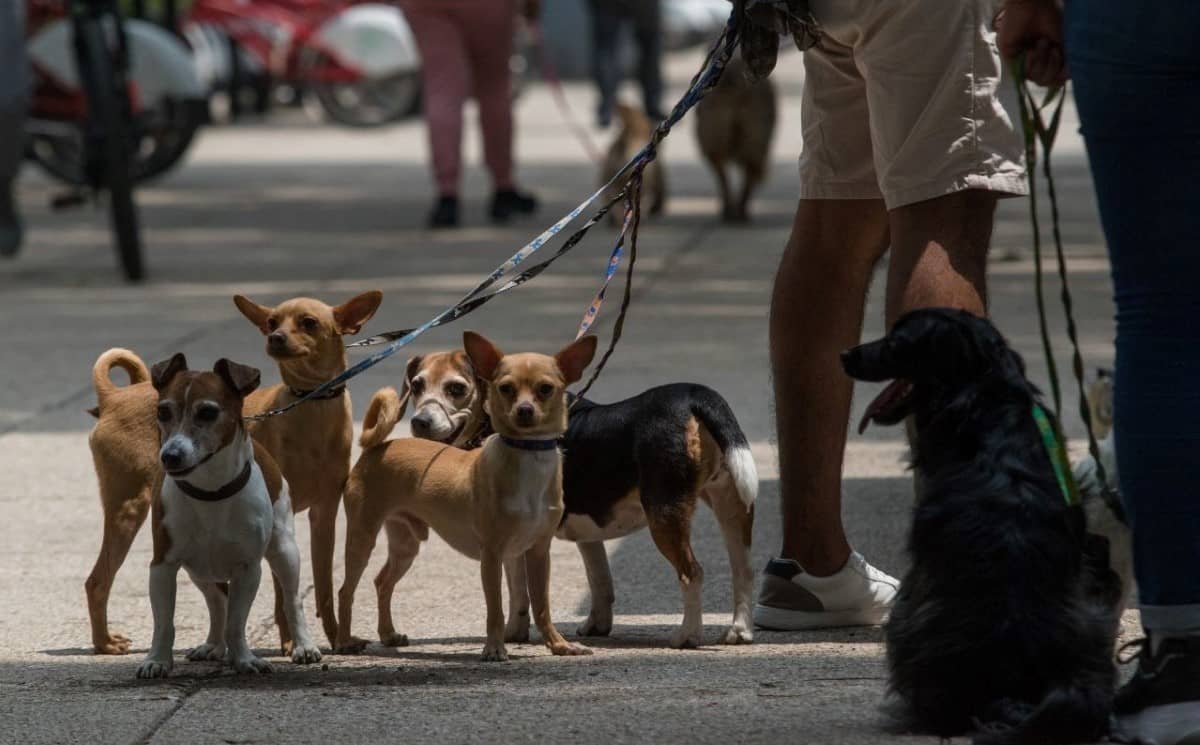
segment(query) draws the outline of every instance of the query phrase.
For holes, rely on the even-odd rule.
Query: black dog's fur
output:
[[[912,564],[903,580],[886,629],[887,655],[898,726],[947,737],[975,730],[977,743],[1093,742],[1108,733],[1115,669],[1112,657],[1117,624],[1114,602],[1119,593],[1118,582],[1087,537],[1082,510],[1066,505],[1031,410],[1038,394],[1025,377],[1023,362],[990,322],[959,310],[918,310],[902,317],[886,338],[844,352],[843,364],[849,376],[866,381],[902,380],[912,384],[911,393],[891,406],[868,412],[877,422],[894,424],[911,414],[916,430],[913,465],[923,484],[908,543]]]

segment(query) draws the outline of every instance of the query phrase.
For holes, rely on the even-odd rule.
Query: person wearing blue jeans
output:
[[[664,118],[660,101],[664,89],[661,70],[662,36],[661,6],[659,0],[589,0],[592,18],[592,67],[600,98],[597,110],[597,123],[604,128],[610,124],[615,109],[617,92],[622,78],[619,44],[621,28],[628,22],[632,25],[638,52],[638,76],[642,91],[644,108],[648,117],[656,122]]]
[[[1061,81],[1069,69],[1111,261],[1117,313],[1114,425],[1120,488],[1131,523],[1142,623],[1146,633],[1135,675],[1117,694],[1115,708],[1121,728],[1131,737],[1161,745],[1200,743],[1200,322],[1200,103],[1200,4],[1192,0],[1076,0],[1067,3],[1065,16],[1055,0],[1008,0],[998,39],[1006,56],[1024,55],[1031,79],[1043,84]]]

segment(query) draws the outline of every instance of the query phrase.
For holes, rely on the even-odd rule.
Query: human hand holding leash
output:
[[[997,32],[997,42],[1002,55],[1009,60],[1023,59],[1025,78],[1042,86],[1060,85],[1066,81],[1069,75],[1063,47],[1063,33],[1062,28],[1063,12],[1060,0],[1008,0],[993,22]]]

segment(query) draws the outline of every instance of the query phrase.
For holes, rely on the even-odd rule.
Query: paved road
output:
[[[590,742],[875,742],[883,739],[877,707],[885,686],[879,630],[758,634],[753,646],[680,652],[664,648],[682,608],[673,575],[644,532],[608,545],[617,586],[616,628],[589,659],[554,659],[540,646],[518,646],[509,665],[478,663],[483,613],[476,566],[433,538],[397,591],[397,616],[414,645],[398,651],[374,647],[364,657],[327,657],[327,666],[300,670],[279,659],[272,678],[239,679],[210,664],[179,662],[168,682],[137,682],[133,670],[152,633],[146,583],[150,538],[141,534],[111,595],[112,624],[135,640],[130,657],[92,656],[81,587],[99,546],[100,514],[87,444],[90,365],[110,345],[130,346],[152,361],[182,350],[196,364],[223,356],[268,367],[260,336],[235,312],[229,297],[241,292],[265,304],[302,293],[335,300],[372,287],[386,292],[382,310],[368,331],[411,325],[432,315],[593,187],[594,169],[562,126],[547,93],[535,87],[520,102],[521,179],[545,200],[540,218],[497,229],[482,219],[488,185],[474,166],[465,187],[467,227],[433,235],[422,228],[429,197],[423,131],[417,122],[369,133],[315,126],[298,114],[205,132],[187,165],[140,194],[152,282],[129,288],[117,279],[101,212],[50,213],[45,206],[54,187],[31,170],[21,181],[21,204],[31,228],[25,256],[0,266],[0,493],[6,517],[0,529],[0,741],[16,743],[258,743],[586,741]],[[712,179],[697,159],[689,122],[682,125],[664,148],[672,187],[667,216],[646,226],[629,324],[614,360],[593,393],[608,401],[658,383],[686,379],[711,384],[728,397],[753,443],[763,477],[753,559],[762,564],[780,542],[765,323],[771,278],[794,210],[801,78],[795,54],[784,57],[776,78],[784,101],[770,183],[756,201],[753,225],[731,229],[718,223]],[[552,350],[570,337],[599,279],[609,248],[599,234],[533,284],[502,298],[466,323],[517,349]],[[898,432],[877,429],[851,442],[845,475],[846,515],[853,542],[881,567],[899,574],[910,491]],[[1088,365],[1112,361],[1108,272],[1079,142],[1069,125],[1058,161],[1066,236]],[[1012,200],[1001,207],[990,276],[995,317],[1027,359],[1034,380],[1045,380],[1034,316],[1025,201]],[[704,512],[693,540],[705,570],[706,635],[714,642],[730,612],[729,571],[715,524]],[[553,610],[561,629],[572,632],[589,604],[582,565],[571,544],[554,546]],[[181,649],[203,636],[205,617],[199,595],[184,587],[177,615]],[[351,386],[357,415],[377,386],[396,383],[401,364],[379,365]],[[267,653],[273,645],[270,588],[265,586],[251,616],[252,642]],[[417,352],[454,345],[461,328],[433,332],[412,347]],[[698,59],[692,54],[671,62],[674,91],[685,83]],[[355,631],[372,633],[373,600],[363,592]],[[871,298],[869,337],[880,333],[881,290]],[[579,112],[591,111],[589,90],[571,86],[569,97]],[[470,134],[470,162],[479,163],[477,140]],[[613,305],[598,328],[607,336]],[[297,525],[306,552],[307,519]],[[856,415],[872,392],[858,395]]]

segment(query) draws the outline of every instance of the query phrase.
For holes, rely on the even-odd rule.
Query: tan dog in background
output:
[[[429,525],[455,550],[480,562],[487,612],[485,661],[507,660],[505,619],[501,601],[502,568],[524,562],[534,620],[553,655],[591,654],[589,649],[566,641],[551,622],[549,601],[550,545],[563,515],[562,460],[556,443],[566,430],[568,413],[566,387],[578,380],[596,352],[596,337],[586,336],[565,347],[556,355],[504,354],[484,337],[469,331],[464,334],[464,346],[476,376],[487,384],[486,409],[496,432],[477,450],[465,451],[426,439],[397,439],[365,450],[351,472],[345,494],[347,525],[345,581],[339,593],[339,651],[360,651],[366,644],[350,636],[354,595],[381,528],[388,527],[390,556],[375,585],[387,597],[414,560],[420,542],[408,540],[392,541],[394,531],[407,539],[413,519]],[[380,608],[380,637],[395,637],[389,609]],[[509,571],[510,578],[524,573]]]
[[[129,350],[112,349],[100,355],[93,369],[93,382],[99,405],[90,411],[98,420],[89,439],[100,490],[104,519],[102,545],[97,561],[85,584],[94,648],[100,654],[128,653],[131,640],[108,629],[107,604],[113,581],[150,509],[153,491],[162,471],[158,461],[159,439],[155,416],[158,398],[145,363]],[[332,574],[336,519],[343,486],[349,472],[352,437],[352,407],[344,388],[325,400],[310,401],[286,414],[248,425],[249,432],[273,456],[291,487],[292,508],[297,512],[310,509],[311,544],[317,611],[331,645],[337,636]],[[239,295],[233,299],[238,308],[267,338],[267,352],[278,364],[283,384],[255,391],[245,400],[244,414],[249,415],[282,406],[346,369],[346,357],[342,336],[357,333],[376,311],[383,297],[379,291],[368,291],[336,307],[308,298],[291,299],[275,307],[261,306]],[[277,586],[275,614],[284,653],[291,654],[292,636],[286,621],[281,590]],[[131,384],[117,387],[108,376],[115,366],[128,372]]]
[[[616,137],[610,146],[601,165],[599,185],[605,184],[650,141],[655,126],[642,111],[624,103],[618,103],[617,112],[621,125]],[[662,147],[660,143],[658,157],[647,165],[643,173],[642,197],[648,200],[649,214],[658,215],[665,210],[667,196],[666,178],[662,160]],[[618,203],[609,214],[613,225],[620,225],[623,219],[623,207]],[[618,191],[614,190],[605,197],[610,199],[616,196]]]
[[[715,88],[698,103],[696,109],[696,134],[700,150],[715,173],[722,202],[722,219],[728,222],[747,222],[749,218],[748,204],[753,192],[763,181],[769,168],[771,143],[775,126],[777,105],[775,89],[769,78],[753,83],[745,77],[745,64],[739,56],[733,56]],[[741,190],[735,199],[727,170],[731,167],[742,171]]]

